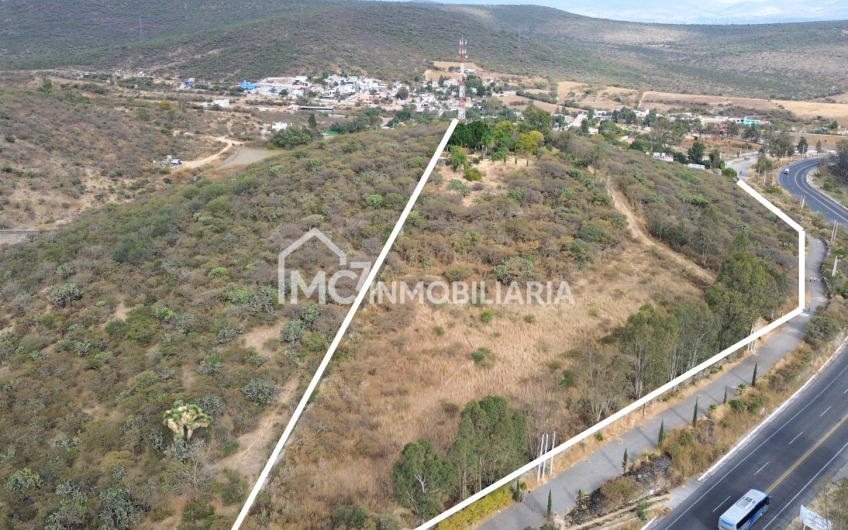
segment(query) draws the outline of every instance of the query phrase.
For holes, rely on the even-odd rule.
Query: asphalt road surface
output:
[[[822,477],[832,475],[848,462],[848,354],[842,353],[810,386],[771,423],[755,437],[654,528],[688,530],[718,528],[719,516],[751,488],[771,494],[772,500],[768,512],[753,526],[758,530],[783,530],[798,515],[801,504],[807,504],[816,493]]]
[[[818,166],[820,158],[811,158],[792,163],[779,170],[778,177],[779,184],[791,194],[798,198],[805,197],[805,206],[810,207],[814,212],[823,213],[829,222],[838,222],[848,229],[848,211],[842,206],[816,189],[807,182],[807,175]],[[789,169],[789,173],[785,174],[784,169]]]
[[[848,462],[848,354],[842,353],[809,387],[772,422],[670,514],[653,527],[660,529],[717,529],[719,516],[750,489],[759,489],[772,495],[772,502],[767,513],[754,526],[759,530],[783,530],[798,515],[801,504],[808,504],[819,488],[822,477],[831,476]],[[779,171],[778,180],[781,186],[797,198],[805,197],[805,205],[822,214],[831,222],[836,221],[848,226],[848,211],[808,183],[807,176],[820,163],[818,158],[794,162]]]

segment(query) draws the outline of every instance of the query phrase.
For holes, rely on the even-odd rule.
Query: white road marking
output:
[[[803,435],[803,431],[802,430],[801,432],[789,442],[789,446],[790,445],[799,437],[800,437],[802,433]]]
[[[797,497],[825,470],[837,457],[841,453],[848,447],[848,442],[837,451],[829,461],[794,495],[781,509],[763,528],[764,530],[770,526],[783,512],[786,508],[790,507]]]
[[[770,463],[768,462],[765,463],[765,464],[754,473],[754,475],[756,475]]]
[[[821,417],[831,409],[833,407],[829,407],[819,416]]]
[[[727,500],[731,498],[731,496],[729,496],[721,502],[713,511],[714,512],[718,510]]]

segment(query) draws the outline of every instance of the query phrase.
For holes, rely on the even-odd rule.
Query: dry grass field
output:
[[[295,529],[306,520],[326,514],[327,507],[351,504],[367,506],[374,514],[395,510],[389,477],[394,459],[405,444],[426,436],[443,454],[455,435],[458,413],[464,404],[487,395],[504,395],[514,407],[528,411],[531,432],[552,428],[565,437],[580,431],[570,412],[555,404],[557,378],[573,361],[565,352],[598,343],[644,304],[669,307],[701,297],[701,288],[712,280],[712,273],[687,262],[662,245],[646,245],[643,237],[629,237],[590,266],[567,277],[575,303],[552,305],[404,305],[371,305],[359,312],[352,326],[358,330],[341,347],[356,357],[356,363],[339,363],[323,381],[316,404],[305,413],[286,452],[285,461],[268,490],[278,508],[289,514],[297,512],[303,519],[298,524],[289,517],[272,522],[270,528]],[[462,200],[468,207],[478,196],[505,194],[506,176],[516,167],[511,159],[507,164],[486,161],[477,166],[484,172],[483,187]],[[483,348],[491,352],[483,363],[473,361],[470,354]],[[439,168],[445,182],[459,175],[447,168]],[[415,275],[401,278],[410,283],[433,276]],[[491,312],[490,322],[483,311]]]
[[[598,86],[584,83],[568,81],[558,82],[558,94],[561,102],[568,101],[574,101],[584,106],[606,110],[614,110],[626,106],[632,108],[637,107],[639,92],[633,89],[599,85]]]

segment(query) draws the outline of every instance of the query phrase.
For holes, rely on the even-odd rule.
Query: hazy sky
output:
[[[699,23],[751,23],[826,20],[848,20],[848,0],[640,0],[636,2],[632,0],[429,0],[418,0],[466,4],[527,4],[544,5],[587,16],[644,22]]]

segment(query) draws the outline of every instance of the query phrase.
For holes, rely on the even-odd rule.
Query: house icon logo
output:
[[[327,295],[335,302],[342,305],[352,304],[356,296],[343,297],[338,293],[336,284],[342,278],[359,279],[356,288],[357,293],[361,290],[371,268],[371,262],[352,262],[348,265],[347,255],[336,244],[317,228],[313,228],[278,254],[278,300],[281,305],[285,303],[288,295],[289,303],[298,304],[298,294],[301,290],[305,297],[309,298],[317,291],[319,304],[326,304],[328,300]],[[340,269],[327,279],[325,271],[318,271],[308,285],[298,270],[287,271],[285,265],[286,258],[313,238],[317,238],[321,242],[338,257]],[[355,273],[352,269],[361,269],[360,274]]]

